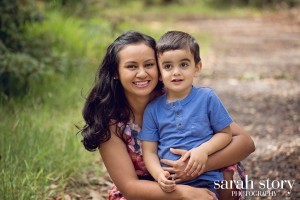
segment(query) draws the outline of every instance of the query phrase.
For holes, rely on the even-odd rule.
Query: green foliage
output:
[[[24,46],[23,36],[24,30],[24,24],[32,22],[41,21],[42,17],[34,5],[33,1],[29,0],[20,1],[0,0],[0,38],[4,46],[6,46],[10,51],[15,52],[22,50]]]
[[[23,26],[23,37],[24,43],[22,51],[13,52],[0,42],[0,49],[4,52],[0,56],[0,78],[2,90],[8,95],[17,95],[21,92],[28,91],[24,96],[11,98],[0,98],[0,129],[5,134],[0,134],[0,199],[46,199],[52,196],[57,196],[64,190],[68,177],[74,173],[81,173],[93,160],[94,155],[86,152],[80,141],[82,136],[74,134],[78,131],[74,125],[81,122],[81,110],[84,99],[79,96],[82,89],[84,94],[89,90],[100,56],[105,49],[108,41],[112,41],[111,25],[108,21],[100,19],[85,21],[57,12],[47,11],[45,21],[38,23],[28,23]],[[92,70],[88,63],[93,63]]]
[[[15,96],[24,92],[28,91],[29,87],[29,77],[40,74],[39,73],[43,67],[41,63],[39,63],[33,58],[27,54],[21,53],[6,53],[0,56],[0,91],[3,91],[5,95],[11,96]]]
[[[85,151],[80,142],[80,135],[76,135],[76,130],[73,124],[79,121],[80,115],[79,111],[82,101],[74,101],[78,96],[78,90],[67,91],[70,83],[76,86],[82,85],[82,80],[78,79],[60,80],[56,79],[56,85],[44,86],[44,90],[48,92],[37,97],[28,97],[27,100],[16,99],[12,99],[0,106],[1,111],[0,115],[1,119],[0,126],[2,134],[0,136],[0,154],[1,158],[0,167],[0,199],[6,200],[13,199],[45,199],[50,196],[50,185],[55,185],[61,189],[64,185],[68,176],[75,171],[80,172],[84,167],[92,162],[92,155]]]
[[[99,41],[94,44],[87,36],[87,31],[82,28],[82,24],[80,20],[75,20],[61,13],[51,12],[41,15],[43,11],[34,6],[33,1],[28,0],[24,1],[11,1],[5,0],[0,2],[0,29],[0,94],[0,98],[5,98],[18,96],[22,96],[30,91],[33,84],[39,84],[41,80],[57,73],[61,73],[66,75],[80,67],[85,61],[83,57],[96,45],[99,44]],[[33,13],[40,13],[38,15]]]
[[[0,3],[0,74],[0,88],[1,96],[10,96],[25,93],[28,89],[28,83],[29,79],[33,74],[37,74],[44,67],[41,63],[29,54],[25,53],[28,41],[24,39],[24,35],[26,35],[25,24],[41,21],[42,19],[41,15],[35,7],[32,1],[28,0],[22,1],[16,1],[2,0]]]

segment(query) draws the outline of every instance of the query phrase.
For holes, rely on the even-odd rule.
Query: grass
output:
[[[0,199],[42,199],[47,195],[49,185],[58,185],[62,188],[69,175],[75,171],[81,171],[94,159],[92,154],[87,153],[83,148],[80,135],[76,135],[77,130],[73,124],[81,124],[81,115],[80,111],[84,100],[80,96],[80,90],[84,81],[91,83],[82,78],[73,76],[66,79],[52,80],[56,85],[43,86],[46,92],[36,96],[29,95],[25,98],[12,100],[6,102],[1,105],[1,116],[0,128],[2,133],[0,137],[1,154],[0,173],[0,179],[2,183],[0,185]],[[69,87],[71,83],[73,87]],[[86,85],[85,89],[89,88]]]
[[[81,58],[86,62],[72,63],[74,69],[66,74],[58,74],[46,78],[38,84],[32,84],[31,90],[25,97],[6,100],[2,100],[0,106],[0,196],[0,200],[17,199],[45,199],[51,196],[62,195],[69,178],[73,175],[83,173],[86,169],[99,166],[91,166],[97,154],[88,153],[81,144],[81,136],[76,134],[77,130],[74,124],[82,125],[81,110],[83,106],[84,100],[81,96],[81,90],[84,96],[89,90],[94,79],[94,74],[107,45],[118,35],[122,32],[133,29],[150,35],[157,39],[165,32],[173,27],[174,23],[171,16],[199,15],[208,15],[215,12],[199,3],[186,6],[172,5],[165,8],[155,6],[145,9],[139,1],[131,1],[131,4],[116,8],[114,7],[102,10],[100,14],[96,14],[97,6],[90,8],[95,13],[87,18],[79,18],[72,16],[66,16],[59,12],[49,12],[47,21],[42,24],[30,26],[28,34],[35,35],[45,32],[49,32],[63,42],[56,44],[57,52],[67,52],[67,60],[71,62],[72,58]],[[212,39],[210,36],[199,33],[191,33],[201,42],[202,54],[208,48]],[[149,16],[170,16],[167,20],[160,19],[157,25],[154,19],[150,24]],[[138,8],[138,12],[131,11]]]
[[[1,100],[0,111],[0,127],[1,131],[0,138],[0,199],[4,200],[9,199],[44,199],[51,195],[58,195],[63,189],[69,176],[73,173],[79,173],[89,166],[95,158],[95,154],[88,153],[83,147],[80,134],[76,135],[77,130],[74,125],[82,125],[81,111],[84,101],[81,95],[81,89],[84,95],[90,89],[93,79],[96,65],[91,52],[106,43],[95,43],[96,38],[88,38],[90,31],[82,26],[79,20],[75,19],[71,19],[66,21],[57,13],[51,13],[48,21],[38,27],[37,25],[32,28],[30,34],[34,31],[48,30],[58,37],[64,35],[66,41],[65,46],[69,54],[69,60],[74,56],[79,56],[78,52],[81,52],[82,60],[88,60],[87,54],[91,59],[87,62],[82,62],[80,66],[73,66],[75,69],[70,71],[71,74],[58,74],[54,76],[47,76],[40,84],[33,83],[31,89],[27,95],[23,97],[6,100]],[[51,190],[50,185],[56,185],[56,191]],[[80,42],[84,36],[88,39],[84,42]],[[62,32],[56,32],[59,26]],[[73,26],[72,32],[67,28]],[[79,33],[73,34],[76,29]],[[52,30],[46,29],[52,26]],[[100,54],[104,50],[99,50]]]

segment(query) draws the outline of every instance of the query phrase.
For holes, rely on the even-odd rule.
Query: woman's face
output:
[[[119,52],[119,56],[118,77],[124,89],[124,92],[127,97],[134,97],[149,96],[156,86],[158,81],[158,70],[154,50],[148,46],[142,43],[138,44],[132,44],[125,47]]]

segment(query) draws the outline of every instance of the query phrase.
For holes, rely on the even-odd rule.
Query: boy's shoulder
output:
[[[166,93],[154,99],[149,103],[148,103],[147,107],[152,107],[161,106],[163,102],[165,102],[166,97]]]
[[[206,93],[214,92],[214,89],[211,88],[206,86],[193,86],[197,92]]]

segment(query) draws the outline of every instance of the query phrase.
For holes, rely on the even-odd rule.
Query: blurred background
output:
[[[112,184],[102,163],[98,152],[90,153],[83,148],[77,126],[83,126],[81,112],[85,98],[92,86],[96,72],[107,46],[120,34],[128,30],[136,30],[152,36],[157,39],[168,30],[179,30],[189,32],[200,42],[203,70],[199,79],[195,80],[195,84],[209,86],[215,89],[237,123],[247,131],[256,143],[256,151],[243,161],[250,179],[255,181],[264,180],[295,180],[296,182],[290,195],[286,189],[277,190],[277,196],[267,197],[249,197],[249,199],[300,199],[299,181],[300,125],[300,23],[299,0],[143,0],[12,0],[0,0],[0,196],[0,200],[23,199],[105,199]]]

